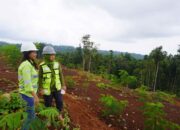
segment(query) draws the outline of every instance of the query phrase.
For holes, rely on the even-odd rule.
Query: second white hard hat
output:
[[[48,45],[49,46],[45,46],[43,49],[42,55],[43,54],[56,54],[56,53],[53,47]]]

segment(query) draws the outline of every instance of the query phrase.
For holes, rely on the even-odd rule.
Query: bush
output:
[[[74,88],[76,84],[72,77],[73,76],[65,76],[65,78],[66,84],[68,88]]]
[[[18,67],[18,64],[16,64],[20,61],[21,57],[21,54],[19,48],[17,48],[17,45],[3,45],[5,46],[1,46],[0,49],[1,55],[2,53],[5,57],[6,56],[8,62],[16,68]]]
[[[120,78],[119,81],[123,86],[126,86],[130,88],[134,88],[133,89],[137,87],[138,83],[137,78],[134,76],[130,76],[127,71],[123,70],[120,70],[119,73]]]
[[[72,69],[76,68],[75,65],[76,64],[69,63],[66,65],[68,68],[72,68]]]
[[[134,76],[128,76],[127,79],[127,84],[129,88],[135,89],[137,86],[138,82],[136,77]]]
[[[98,88],[105,89],[111,86],[108,84],[103,83],[99,83],[97,84],[96,84]]]
[[[11,92],[13,93],[7,93],[0,95],[0,129],[5,130],[17,130],[21,129],[23,121],[24,120],[27,118],[27,114],[24,109],[25,107],[24,101],[19,94],[20,93]],[[70,119],[68,116],[67,110],[62,111],[65,113],[65,117],[63,122],[58,120],[59,112],[56,108],[45,107],[41,102],[38,106],[34,106],[36,107],[36,118],[31,122],[30,126],[30,130],[48,130],[49,126],[52,129],[65,129],[67,130],[72,128],[73,129],[70,124]]]
[[[1,95],[0,100],[0,113],[2,114],[6,113],[13,112],[17,111],[19,109],[23,109],[25,105],[24,99],[23,101],[21,97],[19,94],[20,93],[12,93],[8,94],[9,93]]]
[[[2,115],[0,122],[0,128],[2,128],[4,130],[8,129],[9,130],[16,130],[21,127],[22,123],[22,120],[25,119],[25,113],[21,111],[19,111],[17,112],[4,115]]]
[[[47,121],[47,123],[50,123],[52,125],[50,126],[55,126],[56,128],[59,127],[60,124],[59,124],[54,120],[58,118],[59,114],[58,110],[56,108],[48,107],[50,108],[46,108],[38,113],[40,114],[38,115],[45,117],[46,117]]]
[[[158,91],[154,93],[154,96],[155,100],[162,101],[166,101],[170,103],[174,103],[174,99],[172,99],[176,97],[176,95],[172,95],[161,91]]]
[[[128,104],[128,101],[126,100],[120,101],[113,97],[114,96],[109,95],[105,96],[107,95],[102,95],[100,99],[100,101],[102,104],[104,108],[103,112],[102,110],[102,115],[105,116],[114,115],[118,115],[122,114],[123,110],[124,111]]]
[[[135,92],[138,94],[139,98],[140,101],[144,102],[148,100],[152,100],[153,99],[151,93],[147,91],[148,89],[148,87],[143,85],[140,87],[135,89]]]
[[[0,114],[3,114],[8,113],[8,106],[10,99],[10,95],[4,94],[2,96],[1,94],[0,101]]]
[[[9,110],[11,111],[15,111],[19,109],[24,108],[24,107],[26,103],[25,102],[22,98],[19,93],[11,93],[10,96],[11,94],[11,98],[9,104]]]
[[[145,117],[145,130],[167,130],[165,129],[178,130],[180,127],[180,126],[176,124],[166,120],[165,118],[164,120],[165,116],[165,112],[163,111],[164,105],[162,103],[158,102],[156,103],[149,102],[145,103],[145,104],[143,108],[144,112],[143,113]]]

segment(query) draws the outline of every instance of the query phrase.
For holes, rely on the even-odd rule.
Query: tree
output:
[[[120,79],[120,83],[125,86],[128,87],[133,88],[137,87],[137,78],[134,76],[130,76],[127,71],[123,70],[120,70],[119,73]]]
[[[90,36],[88,33],[86,36],[85,34],[82,38],[82,42],[83,46],[82,52],[83,64],[83,70],[88,71],[90,71],[91,67],[92,58],[95,54],[97,51],[96,46],[95,48],[94,42],[90,41]]]
[[[36,46],[38,50],[37,54],[38,58],[42,58],[42,54],[43,48],[44,48],[46,44],[44,43],[38,42],[34,42],[34,43]]]
[[[156,71],[154,80],[153,91],[157,90],[156,89],[156,86],[158,74],[160,63],[164,58],[166,56],[166,52],[164,51],[162,51],[162,46],[158,47],[151,51],[153,52],[150,53],[150,57],[154,60],[156,67]]]

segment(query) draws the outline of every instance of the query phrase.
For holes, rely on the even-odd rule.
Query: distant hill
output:
[[[53,45],[55,49],[57,52],[61,52],[65,53],[66,52],[70,52],[75,51],[76,48],[72,46],[67,46],[63,45],[57,46],[58,45]]]
[[[144,55],[135,53],[122,52],[118,51],[113,51],[114,55],[124,54],[128,53],[126,54],[130,54],[133,58],[138,59],[143,59],[144,57]],[[110,53],[109,51],[105,50],[99,50],[99,53],[106,55]]]
[[[9,44],[8,42],[0,41],[0,45],[4,45]]]
[[[58,52],[62,52],[63,53],[75,51],[76,48],[72,46],[60,45],[53,45],[56,51]],[[143,59],[144,57],[144,55],[135,53],[121,52],[117,51],[113,51],[114,55],[116,55],[128,53],[129,54],[136,59]],[[98,50],[98,52],[102,54],[107,55],[109,54],[109,51],[107,50]],[[3,45],[12,44],[7,42],[2,41],[0,41],[0,46]],[[17,45],[19,46],[18,43]]]

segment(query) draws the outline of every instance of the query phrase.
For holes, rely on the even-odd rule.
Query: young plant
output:
[[[147,87],[142,85],[141,87],[135,89],[135,92],[138,94],[139,98],[140,101],[144,102],[148,100],[149,101],[150,100],[151,102],[152,98],[151,93],[147,91],[149,89]]]
[[[41,119],[37,117],[31,122],[30,126],[30,130],[48,130],[48,128],[46,126],[46,121],[44,121]]]
[[[11,113],[6,115],[2,115],[0,122],[0,128],[2,128],[2,130],[7,130],[5,129],[12,130],[16,130],[21,127],[22,123],[22,121],[25,117],[25,113],[21,111],[17,111],[19,112]]]
[[[74,88],[76,84],[77,83],[73,80],[72,76],[66,76],[65,78],[66,84],[68,88]]]
[[[163,110],[164,105],[163,104],[159,102],[155,103],[151,102],[147,102],[147,104],[146,102],[143,108],[144,112],[143,113],[146,119],[145,120],[145,130],[164,130],[169,129],[174,130],[178,130],[180,127],[176,124],[166,120],[165,117],[165,112]]]
[[[14,112],[20,109],[23,109],[25,105],[25,103],[22,99],[20,95],[17,93],[7,93],[0,96],[0,112],[1,114],[10,112]]]
[[[49,122],[47,123],[49,123],[53,126],[58,127],[58,125],[55,119],[59,116],[59,113],[57,109],[55,108],[50,107],[48,108],[47,108],[39,112],[39,115],[47,118]]]
[[[0,114],[7,114],[8,112],[8,106],[10,99],[10,95],[6,94],[2,94],[4,95],[1,95],[0,100]]]
[[[120,101],[113,97],[114,96],[109,95],[105,96],[107,95],[102,95],[100,99],[100,101],[102,104],[104,108],[104,110],[102,112],[103,116],[115,115],[119,115],[122,114],[123,110],[124,111],[128,104],[128,101],[126,100]]]
[[[70,122],[70,118],[69,118],[67,110],[63,111],[65,112],[64,117],[63,128],[64,126],[65,130],[69,130],[70,128],[69,124]]]
[[[98,88],[105,89],[111,86],[108,84],[102,83],[98,83],[97,86]]]
[[[10,96],[10,101],[8,105],[9,111],[12,112],[22,108],[24,108],[25,104],[26,104],[22,98],[19,94],[20,93],[11,93]]]
[[[166,101],[173,104],[174,103],[174,99],[176,96],[177,95],[173,95],[160,91],[158,91],[154,93],[154,96],[155,100],[162,101]]]

